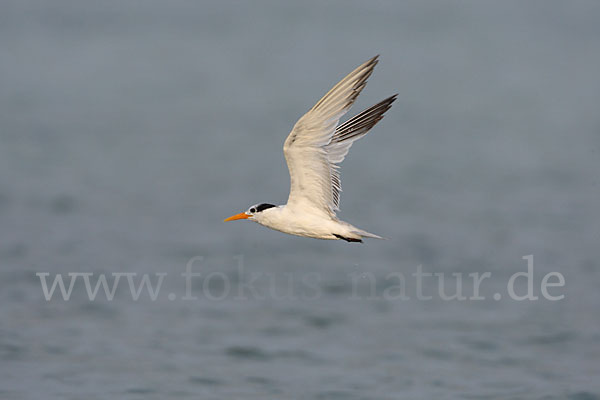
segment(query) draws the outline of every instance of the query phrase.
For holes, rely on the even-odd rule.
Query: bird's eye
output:
[[[252,213],[255,213],[256,212],[256,208],[252,207],[252,209],[251,207],[249,211]]]

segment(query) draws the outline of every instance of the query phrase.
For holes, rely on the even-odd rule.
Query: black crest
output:
[[[256,212],[261,212],[267,209],[271,208],[276,207],[275,205],[266,203],[263,203],[256,206]]]

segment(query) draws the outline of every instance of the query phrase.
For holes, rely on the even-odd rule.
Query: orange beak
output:
[[[237,214],[230,217],[224,220],[224,222],[243,219],[247,219],[250,217],[244,212]]]

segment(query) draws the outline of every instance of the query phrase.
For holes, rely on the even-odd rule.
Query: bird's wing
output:
[[[284,152],[290,175],[290,193],[287,205],[309,204],[333,216],[339,208],[341,186],[338,165],[344,158],[353,142],[363,136],[382,118],[384,113],[395,99],[393,96],[362,112],[342,125],[338,127],[339,120],[350,108],[365,85],[377,62],[377,56],[359,66],[336,85],[310,110],[298,120],[284,144]]]
[[[355,141],[361,138],[379,121],[383,118],[385,112],[390,108],[392,103],[396,100],[397,95],[394,95],[365,110],[336,128],[335,132],[329,144],[325,148],[327,154],[327,158],[331,166],[332,173],[331,177],[333,192],[335,210],[339,210],[341,183],[339,165],[344,159],[353,143]]]

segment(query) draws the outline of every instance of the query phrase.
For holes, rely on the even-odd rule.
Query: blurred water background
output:
[[[599,153],[600,147],[600,3],[591,1],[409,2],[329,2],[51,1],[12,0],[0,3],[0,399],[573,399],[600,399]],[[286,203],[289,179],[282,152],[283,141],[297,119],[346,73],[377,53],[382,60],[354,109],[355,113],[398,91],[399,98],[382,122],[367,137],[354,145],[342,168],[342,219],[390,239],[361,245],[292,237],[249,223],[222,223],[222,219],[259,202]],[[44,299],[38,272],[66,274],[70,272],[167,274],[156,302],[144,295],[136,302],[121,285],[113,301],[88,299],[80,281],[69,301]],[[485,301],[420,301],[414,297],[414,280],[407,279],[409,301],[386,298],[390,272],[411,276],[420,264],[429,273],[492,273],[482,288]],[[536,301],[513,301],[505,295],[510,275],[527,269],[523,256],[534,254]],[[563,274],[566,285],[550,292],[566,298],[550,302],[539,295],[542,276],[553,271]],[[195,263],[194,300],[183,301],[185,263],[197,255],[205,258]],[[207,294],[234,293],[246,282],[246,298],[211,299]],[[430,279],[423,289],[436,294],[437,281]],[[211,271],[224,279],[202,280]],[[260,276],[247,291],[252,274]]]

